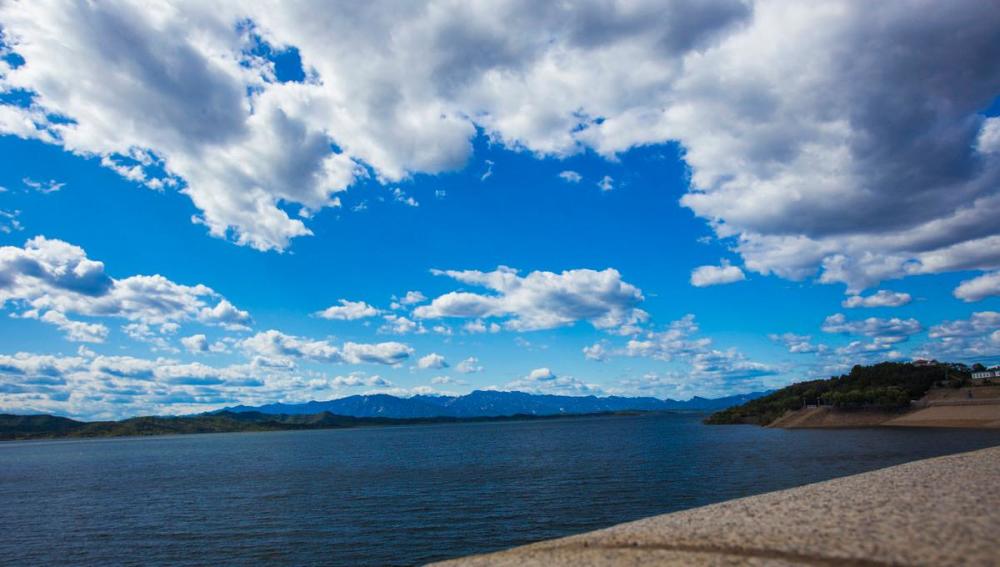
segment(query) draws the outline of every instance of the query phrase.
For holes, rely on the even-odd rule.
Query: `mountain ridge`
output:
[[[291,415],[328,412],[338,415],[357,417],[418,418],[449,417],[485,417],[519,415],[560,415],[624,411],[674,411],[681,410],[706,411],[723,409],[765,396],[771,392],[755,392],[718,398],[695,397],[685,401],[652,397],[596,396],[572,396],[548,394],[535,394],[516,391],[474,390],[468,394],[456,396],[415,395],[407,398],[384,394],[359,394],[331,400],[299,403],[274,403],[257,406],[236,405],[218,410],[235,413],[248,412]]]
[[[290,404],[276,403],[257,407],[237,406],[199,414],[175,416],[138,416],[115,421],[80,421],[66,417],[44,414],[0,414],[0,440],[90,437],[148,436],[153,435],[322,429],[353,427],[510,420],[515,419],[553,419],[573,417],[624,415],[645,412],[678,411],[708,411],[741,403],[768,394],[761,392],[711,399],[697,397],[684,401],[648,397],[594,396],[566,396],[485,390],[478,390],[462,396],[442,396],[420,395],[405,398],[384,394],[358,395],[332,400]]]

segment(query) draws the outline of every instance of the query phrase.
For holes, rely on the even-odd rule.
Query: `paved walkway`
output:
[[[590,533],[533,544],[498,553],[464,558],[439,564],[451,566],[510,565],[566,566],[615,565],[916,565],[936,566],[961,565],[1000,566],[1000,447],[910,463],[853,476],[641,520]]]

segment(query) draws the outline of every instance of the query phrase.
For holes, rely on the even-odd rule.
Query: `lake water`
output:
[[[294,432],[226,434],[144,438],[0,443],[0,563],[34,565],[177,564],[406,565],[488,551],[608,526],[619,522],[856,473],[913,460],[1000,444],[1000,432],[965,430],[772,430],[751,426],[705,426],[693,415],[649,415],[498,423],[478,423]]]

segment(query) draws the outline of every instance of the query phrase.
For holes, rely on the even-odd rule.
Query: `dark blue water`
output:
[[[523,422],[460,424],[294,432],[198,435],[152,438],[0,443],[0,563],[33,565],[176,564],[199,565],[269,563],[295,565],[413,564],[492,550],[598,528],[633,519],[870,470],[911,460],[1000,444],[1000,432],[964,430],[773,430],[750,426],[703,426],[698,416],[650,415]]]

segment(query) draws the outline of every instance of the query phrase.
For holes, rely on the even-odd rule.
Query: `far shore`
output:
[[[466,417],[393,418],[344,416],[329,413],[288,415],[284,414],[263,414],[255,412],[201,414],[185,416],[144,416],[115,421],[84,422],[46,414],[22,415],[0,414],[0,441],[142,437],[200,434],[315,430],[424,425],[557,420],[579,418],[597,418],[663,414],[704,413],[690,410],[671,410],[667,411],[630,411],[550,414],[538,415],[530,414]]]

